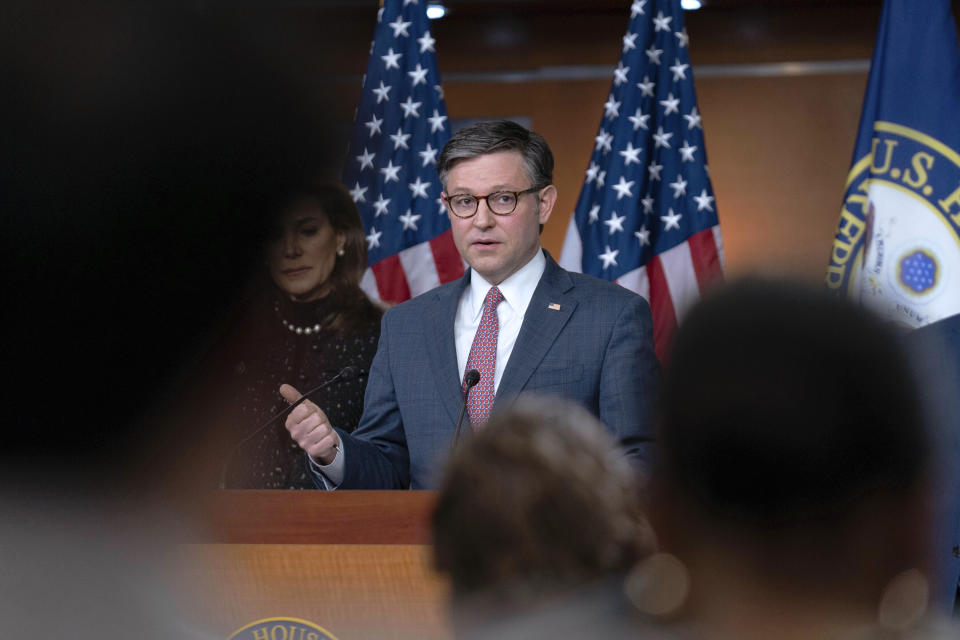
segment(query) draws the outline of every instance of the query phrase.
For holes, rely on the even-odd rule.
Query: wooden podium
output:
[[[429,520],[435,497],[432,492],[390,491],[222,491],[213,493],[202,502],[205,527],[197,542],[180,546],[182,565],[176,572],[187,576],[187,614],[201,626],[226,639],[235,631],[257,620],[278,617],[302,618],[322,627],[339,640],[394,639],[447,639],[451,637],[445,613],[446,586],[431,568]]]

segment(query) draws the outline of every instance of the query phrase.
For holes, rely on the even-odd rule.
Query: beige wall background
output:
[[[704,9],[685,13],[692,63],[724,243],[727,275],[761,274],[788,275],[814,284],[823,280],[855,138],[881,7],[880,0],[706,0]],[[446,0],[451,14],[431,23],[450,118],[530,116],[533,127],[549,140],[558,162],[555,177],[560,196],[554,215],[544,230],[543,244],[557,256],[569,218],[575,206],[629,20],[631,0]],[[271,22],[308,75],[306,82],[314,82],[325,70],[343,78],[334,91],[348,136],[375,25],[376,1],[316,2],[258,16],[257,29]],[[570,68],[594,70],[567,80],[549,79],[550,74]],[[953,1],[954,15],[960,15],[960,0]]]
[[[824,275],[857,128],[866,74],[777,78],[710,78],[696,81],[711,173],[724,241],[727,272],[731,277],[752,273],[787,275],[809,281],[819,281]],[[542,82],[521,85],[467,84],[445,83],[448,111],[460,117],[530,115],[534,128],[548,139],[556,156],[555,178],[560,194],[554,215],[544,229],[542,243],[555,255],[559,255],[569,218],[576,204],[610,84],[606,81]],[[492,104],[486,97],[493,93],[500,98]]]
[[[814,283],[823,279],[857,130],[867,71],[848,73],[794,73],[777,63],[813,62],[828,70],[836,63],[870,59],[879,18],[879,3],[731,3],[712,9],[686,13],[695,82],[703,123],[710,169],[724,239],[727,274],[732,277],[750,274],[785,275]],[[483,28],[509,30],[504,21],[476,8],[470,15],[474,28],[463,34],[452,22],[436,25],[440,71],[452,76],[444,81],[448,112],[455,117],[529,115],[534,128],[549,140],[557,160],[558,207],[543,233],[543,244],[556,255],[560,252],[567,225],[579,194],[628,21],[630,2],[623,1],[589,11],[578,2],[533,13],[511,24],[529,40],[514,47],[515,56],[492,52],[481,36]],[[490,70],[555,69],[579,65],[609,65],[610,73],[604,79],[510,83],[456,81],[465,74]],[[771,65],[762,72],[773,75],[752,77],[760,65]],[[464,44],[451,51],[450,40]]]

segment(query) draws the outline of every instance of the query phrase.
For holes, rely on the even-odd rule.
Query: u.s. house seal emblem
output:
[[[338,640],[330,632],[308,621],[296,618],[276,617],[258,620],[245,626],[231,634],[227,640]]]
[[[842,292],[884,316],[910,327],[918,327],[940,318],[960,313],[960,296],[943,294],[960,285],[960,154],[937,140],[919,131],[895,123],[876,121],[870,152],[851,168],[826,280],[829,288]]]

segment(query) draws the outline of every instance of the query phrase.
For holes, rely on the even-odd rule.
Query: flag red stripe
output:
[[[647,265],[647,273],[650,284],[650,302],[654,325],[654,334],[655,352],[661,363],[665,363],[665,357],[676,327],[676,317],[669,289],[659,257],[655,255]]]
[[[446,283],[457,279],[462,276],[464,272],[463,263],[454,243],[451,230],[447,230],[429,241],[440,283]]]
[[[378,262],[371,267],[375,277],[380,297],[384,302],[395,303],[409,299],[411,295],[410,290],[403,267],[398,254],[395,254]]]
[[[687,241],[689,246],[693,264],[701,294],[709,288],[716,281],[722,279],[722,268],[713,229],[709,228],[689,237]]]

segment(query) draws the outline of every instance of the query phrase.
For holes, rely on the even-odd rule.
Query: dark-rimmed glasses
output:
[[[481,196],[469,194],[457,194],[450,196],[444,194],[443,199],[449,210],[456,216],[460,218],[470,218],[477,213],[480,200],[485,200],[489,210],[496,215],[505,216],[512,214],[516,208],[521,195],[538,191],[543,187],[533,187],[519,192],[505,191],[500,191]]]

